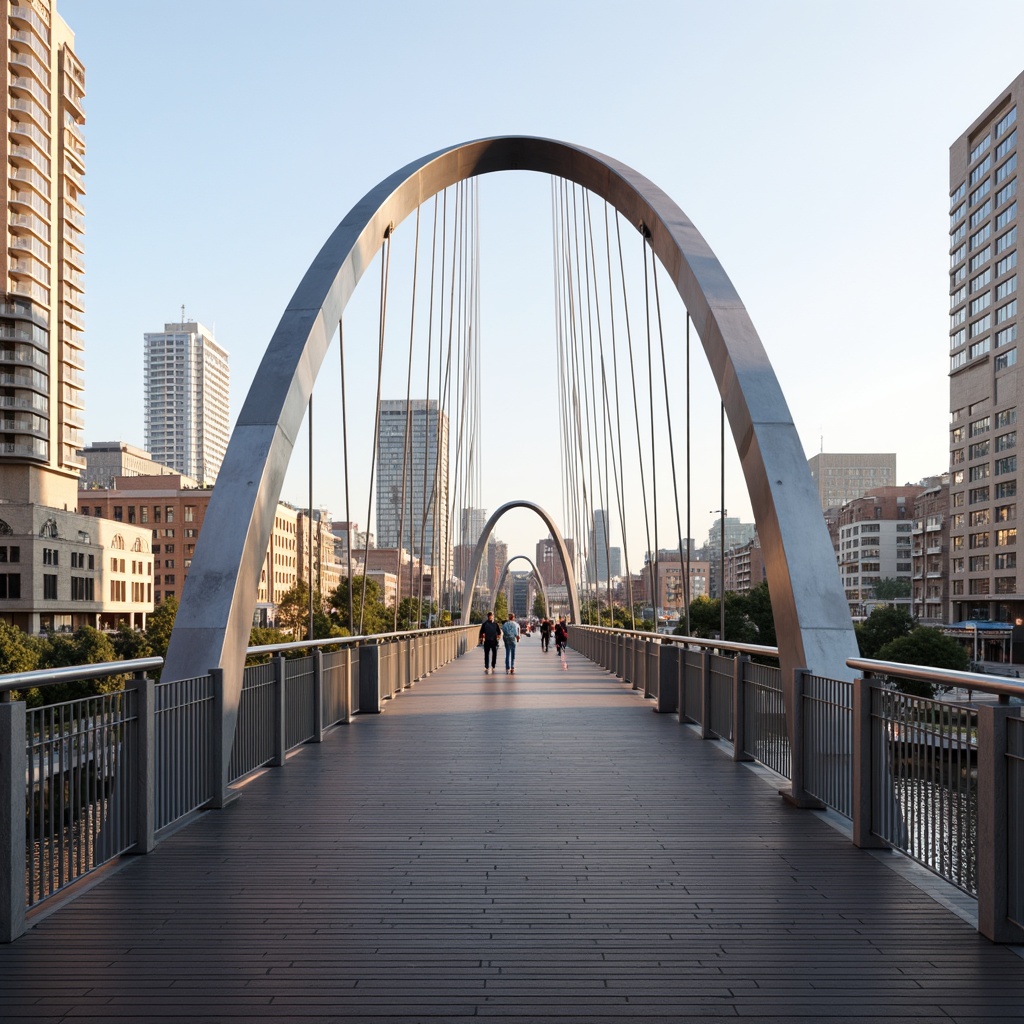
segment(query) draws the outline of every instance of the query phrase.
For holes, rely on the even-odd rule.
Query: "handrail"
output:
[[[388,633],[326,638],[285,642],[276,644],[262,645],[246,648],[247,656],[252,655],[348,644],[353,645],[371,642],[379,643],[385,641],[419,636],[434,635],[468,627],[454,625],[448,626],[408,630]]]
[[[151,657],[85,665],[40,669],[0,675],[0,693],[68,682],[75,682],[115,675],[143,672],[149,669],[159,669],[163,664],[164,658],[155,656]]]
[[[969,689],[1008,697],[1015,696],[1024,700],[1024,681],[1013,681],[1001,676],[937,668],[863,658],[849,658],[846,663],[851,668],[876,675],[884,675],[907,679],[925,680],[942,685],[963,689]]]
[[[692,644],[698,646],[778,658],[779,652],[777,647],[734,642],[705,638],[627,629],[618,627],[612,627],[583,624],[571,624],[576,628],[598,631],[614,635],[624,635],[637,638],[657,640],[664,643]]]

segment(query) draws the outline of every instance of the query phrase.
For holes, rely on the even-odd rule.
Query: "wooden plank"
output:
[[[520,648],[515,676],[484,675],[477,650],[387,702],[383,714],[359,717],[245,786],[240,799],[184,828],[0,950],[0,1017],[4,1022],[109,1021],[389,1021],[485,1019],[491,1022],[752,1018],[771,1021],[995,1021],[1019,1017],[1024,1001],[1024,966],[1012,950],[990,944],[957,917],[811,813],[790,807],[716,741],[704,741],[611,676],[570,652],[568,672],[529,639]]]

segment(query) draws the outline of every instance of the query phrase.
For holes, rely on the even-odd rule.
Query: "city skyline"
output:
[[[397,28],[388,13],[312,4],[320,31],[280,38],[268,3],[251,3],[242,22],[229,3],[211,5],[201,39],[176,5],[64,0],[58,9],[76,34],[76,50],[90,71],[87,106],[89,263],[85,439],[141,439],[139,397],[124,393],[124,344],[152,323],[154,312],[188,301],[233,353],[232,409],[238,409],[261,354],[302,272],[334,225],[368,188],[408,160],[453,141],[511,130],[577,141],[630,163],[676,199],[712,245],[751,312],[790,405],[806,451],[897,451],[901,485],[946,470],[948,369],[938,339],[946,336],[945,224],[949,145],[1020,69],[1016,46],[1024,13],[1014,4],[979,5],[1002,29],[967,85],[949,83],[948,25],[958,9],[951,4],[859,5],[856,10],[791,3],[725,5],[711,12],[696,4],[640,3],[636,14],[690,44],[681,73],[652,66],[639,80],[617,42],[618,17],[610,5],[589,5],[582,21],[574,4],[518,6],[504,27],[516,65],[486,59],[493,15],[450,3],[428,14],[412,10]],[[483,242],[485,300],[482,334],[487,351],[515,349],[521,371],[500,382],[501,396],[537,416],[548,408],[543,349],[521,341],[550,336],[550,241],[542,225],[527,238],[520,222],[525,201],[545,209],[547,185],[506,176],[482,183],[483,225],[519,244],[507,257]],[[346,96],[329,73],[339,39],[356,74],[369,75],[377,58],[357,40],[377,37],[386,22],[396,69],[379,90],[347,105],[346,127],[314,162],[283,154],[291,179],[283,185],[278,162],[262,160],[263,142],[284,122],[296,136],[321,137],[325,110]],[[453,71],[424,63],[440,46],[470,55],[458,75],[478,82],[469,101],[426,124],[399,100],[426,74],[435,76],[439,93],[454,87]],[[531,497],[561,519],[557,475],[533,474],[524,483],[539,494],[507,493],[498,474],[485,474],[480,504],[492,509],[515,497]],[[854,363],[836,353],[855,352],[858,364],[885,366],[868,393],[847,401],[821,380]],[[262,54],[285,52],[304,86],[299,110],[265,75]],[[513,553],[530,553],[542,529],[536,517],[516,511],[498,526]],[[719,504],[715,466],[703,472],[691,535],[703,537]],[[199,77],[153,75],[150,70],[189,47],[214,71]],[[732,454],[728,454],[725,504],[747,519],[749,504]],[[183,146],[203,153],[202,161],[152,161],[177,124]],[[282,222],[262,215],[284,190],[306,197]],[[282,497],[304,503],[301,440]],[[894,439],[890,415],[912,395],[913,428]],[[507,89],[508,74],[519,67],[534,67],[523,88]],[[489,419],[484,441],[500,446],[506,425]],[[344,517],[338,489],[314,498]],[[639,535],[628,539],[632,569],[645,544]],[[571,28],[582,33],[575,56],[565,58]],[[558,443],[541,418],[542,451]],[[485,367],[483,384],[489,398],[500,386]],[[583,105],[549,102],[583,92]],[[914,96],[913,119],[899,99]],[[162,238],[158,251],[143,243],[150,236]],[[125,258],[144,247],[146,261]],[[337,427],[324,425],[327,445]],[[520,439],[537,445],[532,429]]]

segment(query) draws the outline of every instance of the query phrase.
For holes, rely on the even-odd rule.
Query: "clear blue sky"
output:
[[[644,173],[679,203],[713,247],[744,300],[776,369],[808,455],[819,451],[897,451],[900,483],[946,469],[948,404],[948,146],[1024,65],[1024,3],[1008,2],[770,0],[468,3],[212,0],[196,7],[176,0],[59,0],[87,72],[87,439],[143,443],[142,334],[185,315],[208,324],[231,356],[233,418],[279,317],[314,254],[347,210],[378,181],[415,157],[459,141],[505,133],[549,136],[603,151]],[[550,365],[553,323],[547,184],[505,174],[481,185],[484,344],[517,372],[485,374],[485,446],[529,442],[521,493],[512,493],[498,472],[485,475],[484,503],[490,510],[513,497],[531,497],[559,516],[561,500],[552,456],[535,450],[557,438]],[[694,486],[694,537],[703,539],[719,504],[717,474]],[[512,552],[532,555],[541,524],[523,514],[500,529]],[[727,467],[729,511],[749,519],[749,505],[733,466]],[[341,517],[340,488],[324,474],[315,498]],[[296,453],[303,470],[290,478],[283,498],[305,502],[305,456]],[[717,422],[704,446],[717,450]],[[552,466],[552,473],[524,474],[532,466]]]

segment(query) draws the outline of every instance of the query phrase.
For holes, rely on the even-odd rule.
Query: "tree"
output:
[[[41,645],[40,668],[59,668],[118,661],[113,645],[106,635],[90,626],[82,626],[73,634],[53,634]],[[51,705],[117,691],[123,688],[127,678],[123,673],[101,679],[62,683],[28,691],[26,702],[31,706]]]
[[[152,648],[145,633],[122,622],[111,639],[116,656],[119,660],[130,660],[148,657],[152,655]]]
[[[389,614],[381,599],[379,584],[374,579],[365,578],[365,602],[363,598],[364,576],[352,576],[353,601],[352,634],[360,633],[360,611],[362,611],[362,635],[372,635],[391,631],[393,624],[393,613]],[[339,635],[348,635],[349,619],[348,577],[342,577],[338,585],[328,598],[332,610],[331,620],[342,629]]]
[[[934,628],[918,626],[908,633],[897,637],[882,646],[876,656],[879,660],[961,671],[969,670],[969,658],[967,652],[957,641]],[[937,688],[935,684],[925,681],[894,679],[894,683],[901,691],[922,697],[933,697]]]
[[[495,618],[500,622],[506,620],[508,616],[508,605],[506,596],[504,592],[500,592],[495,596],[494,607]]]
[[[876,582],[873,589],[874,599],[882,601],[889,601],[909,597],[911,593],[911,584],[908,579],[902,578],[885,577]]]
[[[543,592],[538,591],[533,602],[533,616],[537,618],[543,618],[547,616],[546,603]]]
[[[306,639],[309,616],[309,587],[304,581],[299,580],[283,594],[278,603],[275,616],[277,628],[290,633],[292,640]]]
[[[914,629],[915,623],[910,614],[903,607],[881,606],[874,609],[869,617],[862,622],[855,625],[855,631],[861,656],[865,658],[877,658],[882,647],[891,641],[908,634]]]
[[[145,635],[154,656],[165,657],[178,608],[178,602],[175,597],[169,596],[155,606],[153,614],[148,616]]]
[[[17,627],[0,620],[0,673],[12,673],[30,671],[38,667],[41,653],[41,645],[37,638],[24,633]]]

